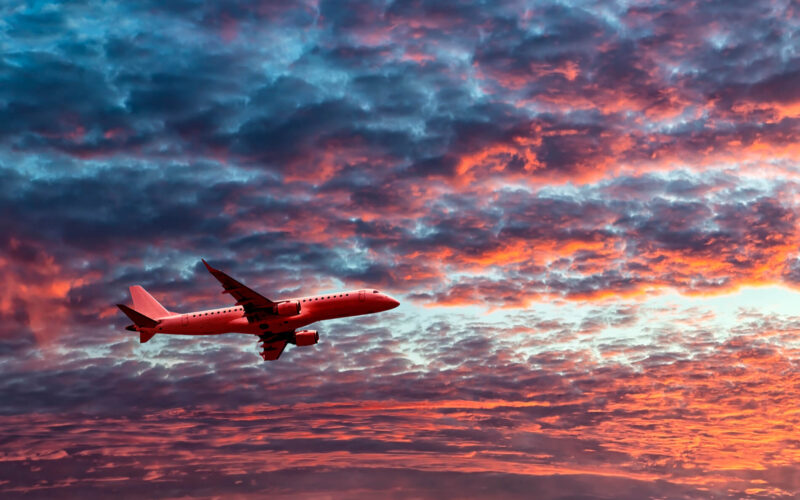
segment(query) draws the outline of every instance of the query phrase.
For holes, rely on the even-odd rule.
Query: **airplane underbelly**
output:
[[[237,333],[256,333],[258,330],[258,326],[254,324],[249,322],[246,318],[242,317],[228,322],[226,325],[227,331]]]
[[[279,317],[262,322],[258,324],[258,331],[283,332],[293,330],[302,327],[319,320],[319,312],[303,311],[299,315],[288,317]]]
[[[164,322],[160,333],[166,333],[188,335],[210,335],[226,333],[256,333],[256,328],[243,317],[232,319],[222,317],[218,318],[194,318],[183,316],[185,317],[170,319]]]
[[[322,308],[316,308],[312,310],[307,310],[296,316],[286,317],[273,317],[260,322],[250,323],[246,317],[226,318],[222,317],[218,318],[177,318],[169,320],[169,324],[164,326],[163,333],[168,333],[190,335],[210,335],[226,333],[236,333],[259,334],[269,332],[275,333],[294,330],[320,320],[336,316],[329,313],[333,312]]]

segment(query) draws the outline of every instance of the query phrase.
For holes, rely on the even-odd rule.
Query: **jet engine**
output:
[[[299,314],[301,310],[301,306],[300,302],[295,300],[296,301],[288,301],[277,304],[275,311],[278,315],[283,316],[293,316]]]
[[[294,333],[294,343],[298,346],[306,346],[315,344],[318,342],[319,338],[318,332],[315,330],[304,330]]]

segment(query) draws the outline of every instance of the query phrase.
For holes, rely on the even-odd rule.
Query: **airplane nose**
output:
[[[400,304],[400,302],[391,297],[389,297],[387,296],[390,305],[390,309],[392,309],[398,307]]]

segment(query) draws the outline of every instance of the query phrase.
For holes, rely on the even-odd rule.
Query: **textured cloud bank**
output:
[[[254,496],[265,493],[367,497],[378,492],[430,496],[526,496],[532,487],[541,488],[541,498],[562,498],[564,493],[601,498],[679,497],[705,498],[792,498],[799,487],[795,468],[800,452],[793,430],[797,427],[798,317],[769,318],[742,311],[740,326],[720,337],[710,333],[710,311],[678,311],[653,327],[650,343],[624,338],[600,343],[581,331],[593,325],[625,324],[642,311],[598,309],[575,324],[538,321],[539,333],[502,329],[474,323],[388,330],[363,322],[358,326],[341,324],[317,350],[289,351],[292,363],[257,365],[231,341],[186,348],[187,343],[175,339],[146,357],[175,360],[167,367],[122,355],[135,343],[111,345],[106,354],[87,358],[73,354],[33,366],[23,360],[5,361],[2,474],[7,494],[55,497],[114,491],[135,495],[155,486],[166,496],[205,495],[220,491]],[[421,364],[412,360],[419,354],[432,361]],[[568,341],[570,333],[581,335],[578,343]]]
[[[794,282],[797,115],[795,76],[796,9],[787,2],[756,6],[714,5],[527,5],[510,2],[481,8],[452,4],[363,4],[349,9],[339,4],[311,3],[288,7],[223,4],[213,8],[189,2],[178,8],[127,9],[116,4],[55,6],[7,12],[4,36],[10,49],[2,61],[2,137],[6,242],[50,248],[62,241],[70,244],[54,259],[65,264],[106,259],[102,252],[123,245],[132,258],[173,248],[203,248],[216,255],[293,259],[290,267],[353,282],[372,282],[402,290],[433,289],[423,299],[445,303],[483,302],[485,294],[496,305],[520,305],[547,295],[577,298],[628,294],[669,287],[688,292],[724,290],[751,283]],[[519,278],[516,290],[503,290],[508,277]],[[126,23],[110,23],[111,16],[132,19]],[[498,279],[485,280],[487,265]]]
[[[731,322],[729,310],[688,313],[657,329],[665,313],[652,302],[677,291],[686,300],[761,285],[798,286],[798,136],[800,112],[797,6],[786,2],[493,2],[483,5],[458,2],[148,2],[129,5],[93,1],[0,8],[0,371],[3,494],[43,497],[108,492],[137,497],[159,483],[165,496],[263,493],[432,496],[451,491],[477,496],[614,497],[790,497],[798,492],[796,426],[797,319],[743,314]],[[377,286],[403,299],[405,312],[337,325],[318,349],[291,352],[291,362],[259,366],[238,337],[192,342],[164,338],[141,348],[117,330],[125,323],[110,304],[127,300],[126,286],[139,282],[176,309],[216,305],[215,284],[198,264],[203,256],[271,297],[355,286]],[[447,316],[425,306],[464,306]],[[558,305],[547,315],[530,311],[549,302]]]

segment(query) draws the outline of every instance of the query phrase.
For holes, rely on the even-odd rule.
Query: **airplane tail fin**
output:
[[[153,329],[159,322],[123,304],[117,304],[120,310],[133,321],[136,327],[142,328]],[[154,336],[156,332],[152,330],[148,331],[140,331],[140,342],[143,343],[148,341]]]
[[[133,309],[148,317],[159,319],[170,315],[170,312],[167,310],[141,286],[136,285],[129,288],[133,303]]]

